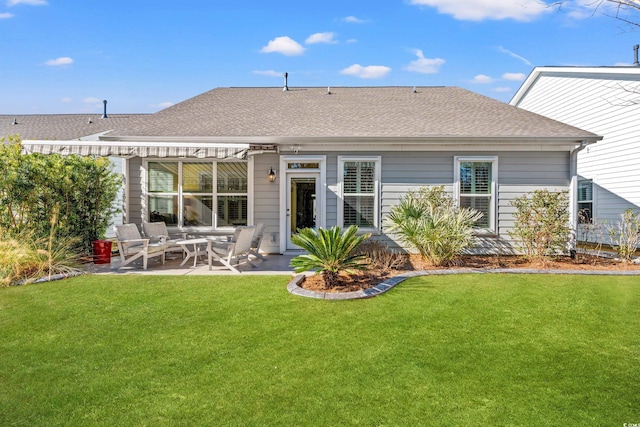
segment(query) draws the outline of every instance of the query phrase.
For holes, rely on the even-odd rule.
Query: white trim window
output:
[[[593,180],[579,180],[578,183],[577,199],[578,207],[578,220],[582,223],[591,223],[593,219]]]
[[[180,228],[209,228],[232,227],[248,224],[249,211],[248,184],[248,163],[244,161],[222,162],[187,160],[176,161],[160,159],[146,161],[147,181],[145,188],[147,204],[146,218],[151,221],[163,221],[169,226],[176,226]]]
[[[381,160],[380,156],[362,157],[338,156],[338,182],[340,191],[338,205],[338,223],[345,227],[355,225],[362,229],[378,229],[380,216],[379,207],[379,187],[381,172]]]
[[[476,228],[492,232],[496,230],[496,193],[497,171],[498,157],[455,157],[455,194],[457,203],[461,207],[465,207],[474,209],[483,213],[483,216],[475,224]]]

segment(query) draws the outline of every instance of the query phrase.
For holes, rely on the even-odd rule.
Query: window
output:
[[[248,168],[246,162],[151,161],[147,163],[148,178],[147,193],[150,221],[164,221],[167,225],[193,227],[217,227],[247,225],[248,211]]]
[[[379,217],[378,184],[380,180],[380,157],[362,158],[339,157],[339,162],[341,197],[342,203],[339,203],[339,221],[346,227],[353,225],[363,228],[378,228]]]
[[[593,215],[593,184],[592,180],[578,180],[578,190],[577,194],[578,206],[578,219],[580,223],[591,223]]]
[[[483,213],[483,215],[476,223],[476,227],[482,229],[491,230],[495,230],[495,186],[497,170],[497,158],[491,157],[463,158],[456,158],[456,193],[459,206],[474,209]]]

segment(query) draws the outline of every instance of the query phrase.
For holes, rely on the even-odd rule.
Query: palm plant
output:
[[[309,270],[313,270],[322,275],[326,288],[332,288],[337,284],[340,271],[350,273],[355,270],[360,270],[366,268],[365,255],[358,255],[354,252],[357,247],[372,235],[368,233],[357,235],[358,226],[350,226],[342,232],[341,227],[335,226],[329,229],[321,228],[317,230],[310,228],[301,229],[291,237],[291,242],[310,252],[292,259],[290,264],[297,273]]]
[[[415,248],[422,258],[434,265],[447,265],[473,243],[473,227],[476,221],[481,218],[483,214],[475,210],[457,207],[452,198],[444,192],[444,186],[428,188],[424,187],[415,192],[409,192],[400,200],[399,204],[393,207],[387,219],[391,231],[397,234],[399,239],[407,246]]]

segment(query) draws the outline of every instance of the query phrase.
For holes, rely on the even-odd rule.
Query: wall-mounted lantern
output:
[[[276,181],[276,176],[277,178],[276,172],[272,169],[274,168],[270,168],[268,175],[268,181],[272,183]]]

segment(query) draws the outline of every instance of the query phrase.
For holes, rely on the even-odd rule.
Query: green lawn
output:
[[[87,276],[46,284],[0,289],[0,426],[30,426],[144,426],[205,425],[230,426],[441,426],[571,425],[580,426],[616,426],[640,422],[640,283],[639,277],[504,275],[425,276],[404,282],[386,294],[373,299],[333,302],[296,297],[286,293],[287,276],[217,276],[213,277]]]

